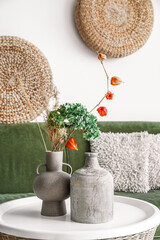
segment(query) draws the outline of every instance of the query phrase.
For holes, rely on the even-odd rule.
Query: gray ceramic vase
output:
[[[45,216],[59,216],[64,215],[66,214],[66,210],[65,199],[67,199],[70,195],[70,179],[72,171],[72,169],[70,165],[65,163],[63,163],[63,152],[52,152],[50,151],[46,152],[46,163],[43,163],[37,166],[37,176],[35,179],[33,186],[34,191],[38,198],[39,198],[43,201],[42,205],[41,214]],[[62,171],[62,166],[65,165],[69,167],[71,171],[71,173],[69,174],[65,172]],[[42,166],[46,166],[46,171],[41,173],[39,173],[39,167],[41,167]]]
[[[114,193],[113,182],[113,178],[111,174],[106,170],[100,167],[98,161],[97,157],[98,153],[93,153],[85,152],[85,162],[84,167],[74,172],[71,178],[70,190],[71,200],[71,220],[82,223],[91,223],[93,224],[104,223],[112,220],[113,216],[113,197]]]

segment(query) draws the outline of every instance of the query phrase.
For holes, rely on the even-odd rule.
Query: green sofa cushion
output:
[[[27,197],[36,196],[32,193],[18,193],[14,194],[0,194],[0,204],[3,203],[7,202],[8,201],[14,200]]]
[[[125,196],[128,197],[140,199],[151,203],[158,207],[160,210],[160,190],[151,190],[147,193],[137,193],[121,192],[115,192],[115,195]]]
[[[0,193],[22,193],[33,192],[32,186],[36,174],[35,170],[38,164],[45,161],[45,151],[39,131],[36,123],[26,123],[22,124],[14,124],[8,125],[4,124],[0,124]],[[150,133],[160,133],[160,123],[156,122],[98,122],[101,131],[108,132],[126,132],[143,131],[147,131]],[[79,150],[78,151],[72,150],[67,149],[64,155],[64,162],[69,162],[72,166],[74,171],[79,168],[83,166],[84,162],[84,152],[89,151],[90,149],[89,142],[85,141],[82,136],[82,131],[75,131],[74,136],[77,142]],[[51,148],[49,139],[45,130],[45,124],[41,123],[40,125],[47,144],[49,151]]]
[[[45,162],[45,151],[37,125],[36,123],[26,123],[24,124],[14,124],[8,125],[4,124],[0,124],[0,193],[24,193],[33,192],[32,188],[33,180],[36,176],[36,172],[35,170],[37,165],[41,162]],[[47,135],[45,131],[44,124],[40,124],[42,131],[47,143],[47,144],[50,149],[50,142]]]

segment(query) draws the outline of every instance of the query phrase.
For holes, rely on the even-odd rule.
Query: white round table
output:
[[[160,223],[160,213],[159,209],[155,206],[147,202],[131,198],[125,197],[115,196],[114,209],[114,217],[112,221],[107,223],[99,224],[84,224],[71,221],[70,216],[70,202],[69,198],[66,202],[67,208],[67,215],[59,217],[47,217],[41,216],[40,212],[41,208],[41,201],[36,197],[32,197],[11,201],[0,205],[0,232],[9,235],[15,236],[21,238],[55,240],[78,240],[101,239],[121,239],[120,236],[126,236],[122,239],[139,239],[141,238],[131,238],[130,235],[137,236],[137,234],[150,234],[151,238],[142,238],[145,239],[153,239],[154,232],[156,228]]]

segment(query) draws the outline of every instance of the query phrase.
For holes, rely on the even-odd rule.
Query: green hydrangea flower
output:
[[[47,123],[50,128],[60,128],[58,129],[65,128],[70,128],[82,130],[84,139],[89,140],[97,138],[100,134],[99,129],[97,125],[97,119],[94,115],[90,114],[87,110],[82,104],[78,103],[66,103],[62,105],[60,105],[60,106],[57,110],[51,111],[48,117]]]

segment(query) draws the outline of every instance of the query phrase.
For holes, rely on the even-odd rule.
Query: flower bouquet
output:
[[[118,77],[113,77],[110,79],[103,63],[106,58],[105,54],[99,53],[98,58],[102,65],[107,78],[107,90],[104,96],[92,110],[88,112],[88,111],[82,104],[78,103],[66,103],[62,105],[57,109],[48,113],[46,128],[51,141],[52,147],[52,151],[62,151],[65,147],[74,150],[78,150],[76,140],[72,136],[75,130],[81,130],[83,133],[83,138],[86,140],[92,140],[100,136],[99,129],[97,125],[97,119],[92,113],[96,108],[100,116],[103,117],[107,115],[107,108],[104,106],[99,106],[105,98],[108,100],[112,100],[114,95],[113,93],[109,91],[109,86],[110,84],[114,86],[118,85],[122,83],[121,79]]]
[[[37,166],[37,176],[34,182],[34,191],[37,196],[38,197],[43,200],[41,214],[47,216],[58,216],[66,214],[65,199],[69,197],[70,193],[70,179],[72,171],[72,167],[67,163],[63,163],[63,151],[65,147],[74,150],[78,150],[76,141],[72,136],[75,130],[81,130],[83,135],[83,139],[90,140],[99,137],[100,133],[99,129],[97,125],[97,119],[91,112],[97,108],[98,113],[102,116],[107,116],[107,109],[103,106],[98,107],[104,99],[110,100],[113,99],[113,94],[109,90],[109,78],[104,66],[103,61],[106,56],[100,53],[98,57],[101,62],[107,77],[107,91],[104,96],[96,106],[89,112],[82,104],[78,103],[66,103],[60,106],[56,109],[48,113],[47,118],[46,127],[48,135],[50,138],[52,147],[52,151],[46,151],[46,162],[41,164]],[[111,85],[117,85],[121,83],[120,79],[116,77],[111,79]],[[70,174],[62,171],[62,167],[64,164],[70,168]],[[39,167],[46,166],[46,172],[39,173]],[[46,146],[40,127],[39,128],[45,148]]]

